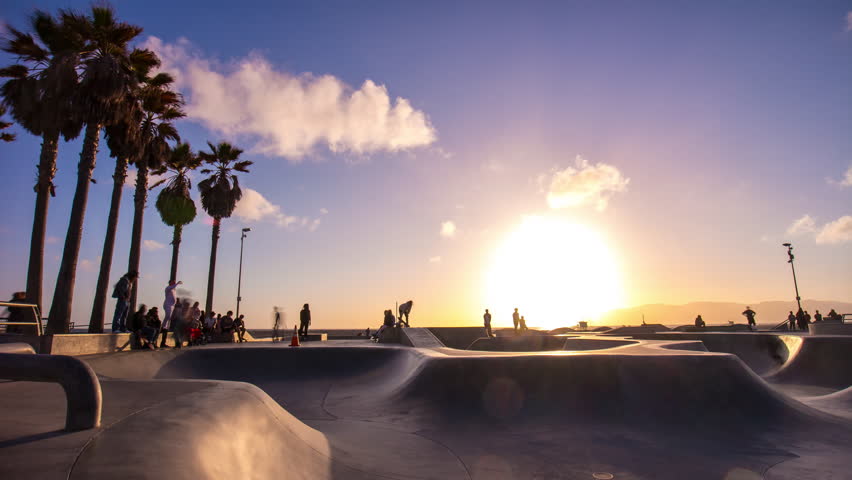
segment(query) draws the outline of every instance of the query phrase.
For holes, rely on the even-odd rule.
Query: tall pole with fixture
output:
[[[241,297],[241,282],[242,268],[243,250],[244,240],[247,236],[247,232],[252,230],[249,228],[242,228],[241,238],[240,257],[239,263],[238,286],[237,298],[236,309],[236,317],[239,317]]]
[[[782,245],[787,248],[788,257],[789,257],[788,261],[791,265],[797,302],[798,308],[800,311],[802,309],[801,304],[801,300],[798,289],[795,269],[794,264],[794,256],[792,252],[793,247],[791,243],[783,243]]]

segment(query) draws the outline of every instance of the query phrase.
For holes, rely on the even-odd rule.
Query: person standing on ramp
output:
[[[306,336],[311,322],[311,314],[309,308],[309,304],[305,303],[303,308],[300,312],[300,319],[299,336]]]
[[[483,316],[484,322],[484,326],[486,333],[489,338],[493,337],[491,326],[491,321],[492,317],[487,308]]]
[[[518,313],[518,308],[515,308],[512,316],[514,329],[516,334],[517,334],[519,326],[520,318],[519,311]]]
[[[755,318],[756,312],[752,310],[751,310],[750,306],[747,306],[746,310],[741,314],[745,316],[746,316],[748,323],[749,327],[751,330],[755,330],[756,328]]]

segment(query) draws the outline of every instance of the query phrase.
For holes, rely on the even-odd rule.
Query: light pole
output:
[[[800,297],[798,289],[796,276],[794,264],[794,256],[792,253],[793,248],[791,243],[783,243],[782,245],[787,248],[787,253],[789,258],[788,263],[790,263],[792,271],[798,309],[801,310],[801,306]]]
[[[239,316],[241,297],[241,280],[242,268],[243,248],[244,240],[247,236],[247,232],[252,230],[249,228],[243,228],[241,235],[240,262],[239,260],[238,288],[237,296],[236,313],[236,317],[240,317]]]

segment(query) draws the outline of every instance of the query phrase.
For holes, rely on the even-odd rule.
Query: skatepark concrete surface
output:
[[[103,392],[102,427],[70,433],[63,431],[65,403],[62,387],[50,383],[0,382],[0,479],[54,479],[474,479],[852,479],[852,337],[779,335],[767,333],[660,333],[661,339],[570,334],[539,342],[543,351],[493,351],[449,348],[444,340],[453,333],[444,329],[426,339],[433,348],[372,343],[365,340],[331,340],[290,348],[287,343],[264,342],[80,356],[98,374]],[[499,339],[494,350],[535,349],[536,342]],[[462,344],[472,335],[466,331],[453,343]],[[484,344],[496,339],[474,340],[467,345]],[[547,350],[562,341],[563,350]],[[411,343],[420,338],[412,328]]]

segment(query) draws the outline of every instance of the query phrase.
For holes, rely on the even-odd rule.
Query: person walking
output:
[[[789,314],[787,318],[788,326],[788,330],[791,331],[795,331],[796,329],[796,317],[791,310],[790,312],[789,310]]]
[[[309,309],[309,304],[305,303],[303,308],[300,312],[300,319],[299,336],[307,336],[309,327],[311,322],[311,313]]]
[[[138,277],[138,273],[134,271],[130,271],[121,277],[114,287],[112,297],[117,299],[116,303],[116,307],[112,323],[112,333],[123,332],[127,332],[126,321],[129,307],[129,303],[132,287]]]
[[[281,325],[281,314],[277,306],[274,309],[274,322],[272,336],[272,341],[275,342],[279,341],[279,329]]]
[[[492,332],[491,323],[492,317],[488,309],[485,309],[485,312],[483,316],[484,322],[484,327],[488,338],[494,337],[493,336]]]
[[[752,310],[751,310],[750,306],[747,306],[746,310],[742,312],[742,315],[746,316],[750,330],[755,330],[756,328],[755,318],[756,312]]]
[[[515,308],[512,317],[513,321],[513,325],[515,333],[517,333],[519,327],[520,317],[518,310],[518,308]]]
[[[163,305],[164,311],[164,323],[169,323],[171,317],[172,311],[177,301],[176,296],[175,290],[178,285],[182,284],[182,281],[170,281],[165,290],[165,297]]]

